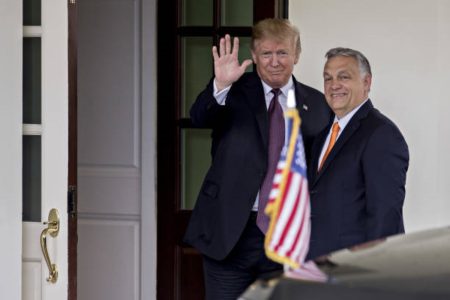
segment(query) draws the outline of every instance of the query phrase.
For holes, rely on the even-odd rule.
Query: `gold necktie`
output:
[[[332,149],[336,141],[340,128],[338,122],[335,122],[332,127],[332,131],[329,143],[325,153],[322,159],[318,170],[320,171],[325,161]]]

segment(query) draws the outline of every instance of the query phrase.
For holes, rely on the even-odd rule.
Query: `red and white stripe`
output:
[[[297,264],[303,263],[308,251],[308,246],[310,234],[310,210],[308,186],[307,179],[301,175],[290,170],[286,180],[286,185],[284,189],[285,193],[282,197],[280,204],[278,217],[271,238],[268,248],[279,256],[283,257]],[[278,189],[273,193],[277,194],[280,190]]]

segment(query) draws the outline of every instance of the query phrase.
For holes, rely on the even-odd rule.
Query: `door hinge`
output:
[[[69,217],[76,217],[77,215],[77,187],[75,186],[69,186],[68,189],[68,207],[67,205]]]
[[[69,0],[69,4],[76,4],[76,0]]]

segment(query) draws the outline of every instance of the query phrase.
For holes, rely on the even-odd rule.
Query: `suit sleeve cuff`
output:
[[[231,87],[231,85],[225,88],[220,91],[218,91],[215,80],[214,78],[213,85],[213,95],[219,105],[223,105],[222,106],[226,104],[226,98]]]

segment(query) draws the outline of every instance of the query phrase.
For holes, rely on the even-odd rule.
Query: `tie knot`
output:
[[[281,90],[277,88],[276,89],[272,89],[271,92],[272,93],[274,94],[274,97],[276,97],[280,94]]]
[[[339,124],[338,122],[335,122],[332,127],[332,132],[335,133],[339,132],[340,129]]]
[[[272,89],[271,91],[274,95],[272,99],[268,108],[269,115],[270,114],[272,114],[275,110],[275,108],[279,108],[281,111],[281,107],[278,100],[278,96],[281,92],[281,90],[279,89]],[[281,113],[282,115],[282,112]]]

